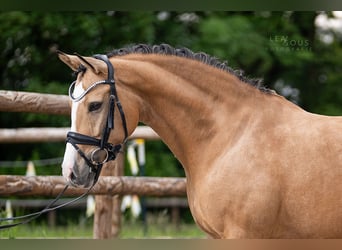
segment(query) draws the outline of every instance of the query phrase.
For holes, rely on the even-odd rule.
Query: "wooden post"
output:
[[[56,210],[54,210],[49,212],[48,213],[48,226],[51,228],[55,228],[56,226],[56,216],[57,218],[56,213],[57,213]]]
[[[121,231],[121,222],[122,218],[121,207],[122,195],[118,194],[118,195],[113,196],[112,217],[111,238],[118,238],[119,235]],[[124,154],[122,153],[117,156],[116,162],[116,166],[114,170],[114,176],[123,176],[124,174]]]
[[[105,195],[95,195],[95,210],[93,228],[93,239],[107,239],[111,238],[112,225],[113,197],[109,194]],[[116,161],[110,161],[104,165],[101,172],[101,176],[109,176],[113,173],[116,166]]]
[[[93,230],[93,237],[96,239],[103,239],[116,238],[119,236],[121,229],[121,195],[117,195],[113,196],[108,194],[109,195],[96,195],[95,198],[96,205],[95,206],[95,210]],[[124,161],[123,154],[118,154],[116,161],[111,161],[104,165],[101,172],[101,176],[123,176],[123,167]]]
[[[171,222],[177,230],[178,229],[180,228],[180,208],[178,207],[172,207],[171,210]]]

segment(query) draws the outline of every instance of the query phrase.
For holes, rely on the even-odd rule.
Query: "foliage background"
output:
[[[342,115],[342,33],[335,30],[318,27],[316,21],[321,12],[227,12],[221,11],[183,12],[162,11],[98,12],[36,12],[10,11],[0,13],[0,89],[5,90],[30,91],[45,93],[66,94],[70,83],[73,79],[68,68],[58,60],[55,54],[56,48],[69,53],[77,52],[84,55],[103,53],[131,44],[140,43],[156,44],[167,43],[176,47],[187,47],[194,51],[203,51],[228,62],[231,67],[244,70],[247,76],[264,79],[265,85],[276,90],[308,111],[329,115]],[[33,160],[62,157],[64,152],[64,143],[41,143],[43,144],[0,145],[0,161]],[[155,176],[185,176],[182,168],[164,144],[157,142],[149,142],[146,147],[148,152],[147,157],[146,175]],[[0,128],[71,126],[68,117],[18,113],[4,113],[0,113]],[[38,174],[61,174],[60,165],[50,167],[42,167],[37,169]],[[0,174],[24,174],[25,168],[14,168],[12,163],[12,167],[0,167]],[[326,17],[334,18],[333,13],[325,13]]]

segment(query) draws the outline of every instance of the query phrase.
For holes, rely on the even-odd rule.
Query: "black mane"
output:
[[[196,53],[192,51],[187,48],[175,48],[167,44],[155,45],[138,44],[119,49],[116,49],[111,52],[107,54],[108,57],[121,56],[134,53],[147,54],[157,54],[172,55],[189,58],[195,60],[202,62],[206,64],[220,69],[228,72],[238,77],[242,81],[251,85],[264,92],[269,93],[273,93],[273,91],[263,86],[261,79],[253,79],[247,78],[242,70],[235,70],[229,67],[226,61],[223,62],[218,59],[203,52]]]

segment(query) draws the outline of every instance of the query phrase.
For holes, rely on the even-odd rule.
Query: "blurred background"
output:
[[[0,12],[0,90],[26,91],[43,93],[66,94],[73,77],[69,68],[59,61],[55,53],[56,49],[69,53],[77,52],[83,55],[90,55],[109,52],[115,49],[138,43],[154,44],[167,43],[175,47],[186,47],[196,52],[203,51],[224,61],[228,61],[228,65],[235,69],[242,69],[249,78],[263,78],[264,84],[308,111],[328,115],[342,115],[342,12],[222,12],[208,11],[198,12],[142,11],[118,12],[114,11],[98,12]],[[60,164],[64,153],[65,143],[0,144],[0,174],[25,175],[28,161],[33,161],[37,175],[61,175]],[[161,141],[146,142],[146,157],[145,176],[184,177],[184,171],[178,162]],[[70,117],[37,114],[1,112],[0,117],[0,128],[37,127],[70,127]],[[91,225],[91,218],[78,216],[79,211],[65,211],[57,220],[58,225],[74,224],[77,232],[79,225]],[[150,208],[151,223],[170,222],[170,208]],[[181,223],[194,224],[188,207],[181,207],[180,212]],[[124,212],[125,220],[139,223],[140,218],[135,218],[128,212]],[[131,170],[126,167],[125,173],[130,176]],[[35,223],[45,223],[44,218]],[[6,208],[0,206],[0,213]]]

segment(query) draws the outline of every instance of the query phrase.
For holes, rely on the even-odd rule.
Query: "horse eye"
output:
[[[88,108],[89,112],[92,112],[97,110],[101,108],[102,104],[102,102],[93,102],[89,104]]]

